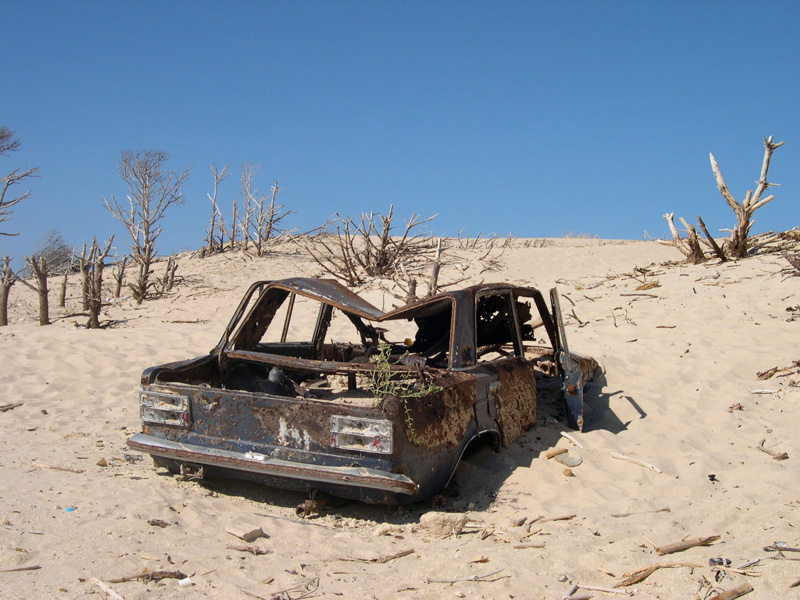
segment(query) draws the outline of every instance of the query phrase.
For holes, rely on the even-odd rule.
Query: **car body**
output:
[[[249,288],[216,347],[204,356],[147,369],[141,377],[140,405],[143,431],[129,439],[130,448],[151,454],[157,464],[193,477],[229,476],[252,479],[280,488],[323,491],[333,495],[373,503],[400,504],[428,499],[444,490],[468,444],[478,439],[489,439],[497,449],[509,446],[537,420],[537,384],[546,383],[562,392],[570,426],[581,429],[583,422],[583,393],[598,365],[593,359],[576,356],[568,349],[556,289],[550,291],[550,305],[536,288],[499,284],[486,284],[441,293],[385,313],[333,279],[293,278],[255,283]]]

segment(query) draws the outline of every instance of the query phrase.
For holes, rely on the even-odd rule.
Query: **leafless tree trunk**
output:
[[[81,275],[82,310],[89,310],[90,280],[89,269],[90,267],[88,262],[86,253],[87,249],[86,244],[83,244],[81,254],[79,260],[79,268]]]
[[[663,216],[667,221],[673,237],[674,244],[687,258],[691,263],[696,264],[704,262],[706,258],[699,241],[695,228],[689,224],[681,216],[680,220],[687,231],[687,238],[682,239],[674,223],[674,213],[668,213]]]
[[[441,265],[441,258],[442,252],[441,237],[437,242],[437,246],[435,258],[432,265],[430,278],[428,288],[428,296],[432,296],[438,293],[438,282]]]
[[[710,153],[710,160],[713,172],[719,189],[724,199],[736,214],[737,222],[735,228],[729,230],[731,235],[728,244],[728,252],[732,258],[742,258],[747,256],[749,248],[749,233],[753,222],[752,217],[755,211],[774,199],[774,194],[762,199],[762,194],[771,186],[778,185],[768,183],[767,176],[773,151],[786,142],[773,143],[773,136],[764,137],[765,151],[760,175],[755,192],[748,190],[742,203],[737,202],[728,189],[714,155]]]
[[[132,259],[139,266],[137,279],[131,286],[134,299],[139,303],[143,301],[152,285],[149,279],[152,273],[151,266],[157,254],[155,243],[162,231],[159,223],[164,216],[166,210],[173,204],[183,204],[182,187],[190,172],[188,168],[180,174],[174,171],[166,170],[164,164],[169,158],[167,153],[160,151],[124,151],[119,166],[121,176],[128,186],[129,208],[122,208],[112,195],[110,200],[104,199],[105,206],[114,216],[125,225],[131,237]]]
[[[230,230],[228,236],[229,237],[230,249],[231,251],[235,250],[235,245],[237,237],[238,217],[238,208],[236,200],[234,200],[232,206],[232,213]]]
[[[59,307],[65,307],[66,297],[66,293],[68,281],[68,273],[64,272],[61,289],[59,296]]]
[[[207,194],[208,197],[212,204],[212,214],[210,224],[207,233],[206,249],[208,253],[215,253],[222,250],[224,229],[222,226],[222,217],[218,206],[217,199],[218,189],[221,182],[231,175],[227,170],[227,164],[221,170],[215,165],[210,166],[214,179],[214,184],[213,195]],[[219,226],[220,232],[219,240],[217,242],[216,233]]]
[[[11,219],[12,208],[20,202],[30,197],[30,190],[15,197],[9,195],[9,190],[27,179],[39,176],[39,168],[33,168],[19,169],[19,168],[4,176],[0,177],[0,224]],[[0,157],[4,156],[21,148],[21,143],[18,139],[14,139],[14,132],[6,126],[0,126]],[[10,236],[18,234],[0,231],[0,235]]]
[[[120,298],[122,285],[123,285],[124,277],[127,264],[128,257],[124,256],[121,263],[116,263],[114,268],[112,272],[112,275],[115,281],[114,298]]]
[[[0,272],[0,326],[8,326],[8,300],[10,289],[16,281],[16,276],[10,268],[10,258],[6,254],[3,259],[3,266]]]
[[[94,238],[89,255],[90,290],[89,305],[89,312],[90,316],[88,328],[92,329],[100,328],[99,317],[102,307],[102,279],[104,267],[104,261],[110,250],[114,237],[113,235],[106,245],[105,250],[101,252],[100,247]]]
[[[242,165],[241,180],[244,208],[244,218],[241,220],[240,227],[243,239],[243,247],[246,252],[249,248],[249,244],[252,240],[252,230],[254,213],[259,203],[256,197],[259,191],[253,187],[253,181],[259,170],[260,166],[249,164]]]
[[[39,326],[50,325],[49,314],[48,285],[48,271],[47,260],[43,257],[32,256],[25,258],[35,276],[37,283],[36,289],[39,301]]]
[[[708,230],[702,218],[698,215],[697,217],[698,223],[707,239],[709,244],[717,257],[719,258],[721,262],[726,262],[727,258],[724,253]]]
[[[263,256],[266,244],[274,237],[278,224],[293,211],[288,210],[284,210],[284,205],[276,205],[276,197],[279,189],[277,179],[271,190],[270,204],[265,208],[265,196],[261,195],[259,198],[256,215],[256,252],[259,257]]]
[[[171,290],[174,286],[175,276],[178,266],[178,262],[174,257],[170,256],[168,259],[164,276],[159,281],[159,296],[163,296],[164,293]]]

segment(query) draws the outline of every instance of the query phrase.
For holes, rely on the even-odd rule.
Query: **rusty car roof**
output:
[[[351,290],[332,279],[295,277],[286,279],[269,281],[267,286],[282,289],[325,302],[339,308],[371,320],[378,320],[385,314],[381,310],[374,306]]]
[[[332,279],[295,277],[281,280],[274,280],[267,282],[269,287],[275,287],[299,294],[306,297],[319,300],[373,321],[380,321],[413,317],[423,308],[438,304],[474,298],[479,292],[498,290],[536,291],[535,288],[502,283],[479,284],[456,290],[442,292],[428,298],[417,300],[388,312],[382,311],[345,286]]]

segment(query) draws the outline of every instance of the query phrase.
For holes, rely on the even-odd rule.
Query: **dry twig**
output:
[[[27,571],[38,570],[42,567],[38,565],[29,565],[31,566],[14,567],[0,568],[0,572],[8,572]]]
[[[142,573],[106,580],[110,583],[121,583],[135,580],[148,581],[158,581],[162,579],[184,579],[188,576],[180,571],[175,571],[158,570],[154,571],[147,571]]]
[[[492,581],[487,579],[503,571],[505,569],[499,569],[482,575],[475,575],[468,577],[452,579],[438,579],[426,578],[426,583],[440,583],[451,584],[459,582],[475,582]]]
[[[775,460],[785,460],[789,458],[788,453],[784,452],[781,453],[770,449],[764,446],[766,439],[762,439],[756,448],[759,450],[770,455]]]
[[[699,546],[707,546],[720,539],[720,535],[714,535],[705,537],[686,540],[662,546],[655,547],[656,552],[660,555],[664,555],[683,551],[687,549]]]
[[[754,589],[749,583],[745,582],[733,588],[709,598],[709,600],[733,600],[750,592]]]
[[[108,596],[116,600],[124,600],[124,598],[106,584],[96,578],[91,578],[90,582],[99,588]]]
[[[653,470],[660,474],[664,472],[661,469],[651,464],[641,460],[631,457],[622,454],[617,452],[612,452],[612,457],[618,459],[627,461]]]
[[[684,566],[687,567],[701,568],[703,566],[690,563],[676,563],[660,563],[654,564],[636,571],[622,581],[616,584],[614,587],[626,587],[643,581],[653,573],[659,569],[664,568],[671,568]]]
[[[272,553],[272,550],[264,549],[259,547],[255,545],[227,545],[225,548],[238,551],[250,553],[254,555],[264,555]]]
[[[52,466],[39,463],[35,462],[31,462],[31,467],[39,469],[47,469],[80,474],[86,472],[82,469],[75,469],[64,467]]]
[[[374,558],[345,557],[336,559],[335,560],[354,562],[376,563],[383,564],[395,559],[410,555],[414,553],[415,549],[407,549],[390,555],[385,555]]]

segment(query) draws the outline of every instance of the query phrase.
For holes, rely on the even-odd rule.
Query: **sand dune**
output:
[[[0,572],[3,598],[85,598],[104,594],[90,579],[108,580],[154,570],[179,570],[191,577],[191,586],[180,587],[175,579],[108,584],[126,600],[150,598],[251,598],[242,589],[269,598],[285,589],[293,599],[317,587],[316,598],[562,598],[572,585],[612,587],[633,571],[658,563],[696,565],[661,569],[628,589],[637,598],[694,598],[749,582],[755,590],[747,598],[788,598],[800,574],[794,562],[763,548],[777,542],[800,548],[800,504],[797,432],[800,428],[800,370],[759,381],[756,374],[800,359],[800,278],[779,255],[767,255],[727,264],[685,265],[676,249],[659,243],[564,239],[507,248],[491,271],[465,250],[442,276],[467,276],[469,281],[510,281],[561,290],[571,348],[600,360],[606,374],[588,391],[585,432],[573,434],[581,449],[560,435],[566,428],[549,405],[540,407],[541,422],[499,455],[483,449],[463,462],[455,477],[460,493],[435,510],[467,512],[471,521],[462,535],[442,539],[430,535],[417,524],[431,504],[395,508],[340,502],[326,508],[318,519],[299,520],[293,510],[306,496],[243,483],[179,481],[126,447],[127,438],[139,430],[138,379],[144,367],[206,353],[214,346],[245,288],[254,280],[320,274],[319,267],[292,248],[280,247],[262,260],[231,253],[204,259],[181,256],[178,287],[164,298],[137,306],[127,299],[111,304],[101,319],[114,327],[88,331],[78,308],[78,285],[70,283],[68,307],[53,310],[54,324],[38,327],[33,294],[20,284],[11,289],[10,326],[0,329],[0,405],[23,403],[1,414],[0,569],[36,566],[40,569]],[[257,556],[226,547],[242,542],[225,531],[238,523],[259,526],[270,536],[253,542],[271,553]],[[653,548],[689,538],[720,535],[714,544],[660,557]],[[583,459],[570,476],[544,453],[558,446]],[[399,304],[373,281],[361,290],[378,307]],[[709,567],[709,559],[720,557],[737,566],[761,558],[748,574]],[[411,548],[413,553],[383,563],[348,560],[388,556]],[[756,448],[763,439],[766,447],[790,456],[779,461]],[[662,472],[614,457],[614,452],[649,463]],[[596,598],[616,596],[592,591]]]

